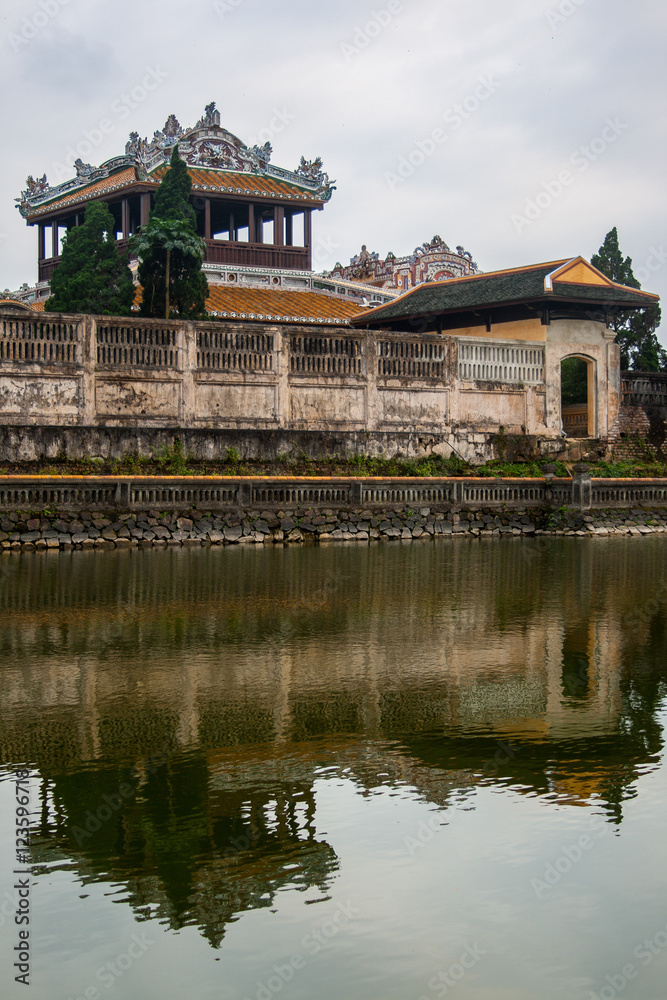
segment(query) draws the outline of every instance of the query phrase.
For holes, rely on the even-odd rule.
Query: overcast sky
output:
[[[294,169],[300,156],[321,157],[337,188],[328,206],[314,217],[315,269],[348,262],[364,242],[383,256],[390,250],[400,256],[437,233],[451,246],[464,245],[484,271],[595,252],[614,224],[644,289],[667,295],[667,261],[665,145],[667,7],[662,0],[478,0],[464,4],[441,0],[331,0],[158,0],[2,0],[0,7],[3,148],[0,211],[0,289],[36,279],[36,233],[26,227],[14,205],[29,173],[55,182],[73,174],[66,162],[74,149],[95,165],[122,152],[131,129],[150,138],[172,112],[184,126],[194,124],[209,101],[217,101],[223,125],[247,143],[272,141],[274,164]]]

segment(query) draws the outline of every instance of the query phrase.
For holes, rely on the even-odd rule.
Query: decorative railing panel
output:
[[[252,503],[269,505],[284,504],[304,504],[327,505],[334,503],[348,504],[350,500],[350,484],[344,481],[338,483],[334,482],[325,485],[297,484],[273,484],[263,485],[253,484],[251,488]]]
[[[361,499],[364,504],[436,504],[456,502],[456,486],[455,482],[449,483],[435,482],[427,485],[421,484],[416,485],[392,483],[374,485],[362,484]]]
[[[487,482],[477,480],[473,481],[463,481],[461,499],[464,504],[506,504],[527,505],[544,504],[546,497],[545,493],[546,485],[544,481],[527,480],[511,482],[503,481],[491,481]]]
[[[630,373],[624,372],[622,376],[622,400],[625,405],[667,407],[667,374],[659,373]]]
[[[572,484],[571,480],[553,480],[551,488],[551,503],[553,507],[557,508],[571,505],[573,501],[572,488]]]
[[[379,376],[387,376],[442,379],[446,373],[446,349],[444,344],[430,341],[402,340],[382,340],[377,343],[378,364],[377,371]]]
[[[96,332],[97,348],[97,363],[99,367],[135,367],[164,370],[169,369],[181,370],[181,354],[179,347],[181,335],[177,328],[165,326],[141,325],[135,322],[125,325],[118,323],[97,326]]]
[[[145,483],[129,485],[129,506],[140,508],[167,508],[200,507],[209,508],[238,503],[239,497],[239,486],[237,482],[232,481],[205,485],[193,484],[153,484]]]
[[[219,329],[197,331],[197,368],[212,371],[236,372],[271,371],[273,367],[274,336],[260,333],[229,332]]]
[[[535,347],[502,346],[492,342],[472,343],[467,340],[458,340],[458,375],[460,379],[494,381],[514,383],[544,383],[545,352],[543,348]]]
[[[290,341],[290,369],[292,373],[304,373],[320,375],[363,375],[363,344],[361,338],[322,336],[314,335],[312,336],[291,336]]]
[[[57,482],[34,484],[0,483],[0,506],[8,509],[29,510],[64,509],[70,508],[83,510],[105,508],[114,505],[120,498],[119,488],[116,482],[77,483],[63,484]]]
[[[59,364],[80,364],[82,359],[80,326],[77,322],[60,319],[52,321],[37,319],[0,318],[0,361],[31,363],[38,363],[46,365]]]
[[[588,433],[588,408],[586,404],[580,405],[562,406],[562,418],[563,428],[568,437],[586,437]]]

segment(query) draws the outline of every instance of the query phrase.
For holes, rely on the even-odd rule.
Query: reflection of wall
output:
[[[99,555],[77,559],[74,574],[65,555],[55,562],[34,562],[35,579],[0,593],[5,629],[2,640],[5,667],[0,678],[6,739],[19,757],[32,745],[48,755],[50,743],[73,757],[98,758],[116,751],[127,740],[132,748],[152,745],[168,735],[184,746],[299,739],[321,733],[364,732],[368,735],[425,731],[433,727],[481,725],[496,733],[541,734],[561,738],[585,725],[591,732],[614,731],[621,713],[620,672],[625,644],[623,615],[650,598],[648,581],[662,572],[658,548],[644,541],[641,555],[624,544],[590,542],[574,559],[575,547],[524,541],[503,545],[501,559],[492,543],[355,552],[349,550],[272,553],[150,553],[150,564],[141,557],[101,562]],[[564,656],[586,660],[586,685],[573,693],[564,688]],[[94,577],[103,566],[109,576]]]

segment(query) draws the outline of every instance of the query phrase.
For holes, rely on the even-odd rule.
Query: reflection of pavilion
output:
[[[169,756],[149,774],[143,761],[134,767],[102,767],[91,772],[61,774],[44,780],[42,822],[33,835],[33,858],[38,870],[56,857],[72,859],[83,882],[109,880],[126,888],[126,899],[138,915],[162,919],[174,929],[193,922],[216,948],[224,936],[225,926],[244,911],[273,905],[276,893],[288,887],[324,894],[338,865],[333,849],[315,833],[312,773],[284,774],[259,789],[237,774],[234,788],[217,788],[205,756]],[[132,789],[119,804],[118,788]],[[111,816],[110,802],[118,805]]]
[[[656,600],[652,581],[662,579],[662,548],[644,541],[636,546],[587,543],[583,551],[566,542],[536,546],[502,544],[503,559],[490,557],[491,545],[415,546],[382,550],[307,550],[276,553],[188,551],[112,558],[34,560],[34,576],[22,575],[0,592],[2,671],[0,675],[0,724],[5,760],[31,760],[44,778],[45,810],[36,862],[71,856],[82,880],[109,879],[125,887],[135,912],[157,914],[175,927],[194,922],[214,945],[222,939],[225,925],[246,910],[273,904],[277,891],[294,886],[318,895],[328,892],[338,866],[334,847],[316,832],[317,781],[329,772],[354,783],[362,795],[383,785],[405,789],[444,809],[479,784],[502,781],[521,791],[579,804],[595,798],[619,821],[623,802],[662,744],[655,718],[665,654],[655,659],[655,635],[665,628],[664,599]],[[126,782],[133,792],[91,838],[76,832]]]

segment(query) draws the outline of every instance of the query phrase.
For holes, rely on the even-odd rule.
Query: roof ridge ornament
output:
[[[202,169],[218,169],[265,175],[304,187],[321,200],[328,201],[335,187],[322,167],[321,156],[309,161],[303,155],[295,172],[271,164],[272,147],[270,142],[250,148],[221,125],[221,116],[214,101],[205,106],[203,115],[194,126],[184,128],[173,113],[169,115],[162,129],[155,131],[150,141],[133,130],[129,135],[124,154],[106,161],[98,167],[86,164],[79,158],[72,165],[76,172],[75,177],[51,188],[45,177],[36,181],[31,175],[26,182],[26,188],[16,200],[22,214],[27,217],[37,206],[124,169],[136,168],[140,180],[147,180],[152,173],[169,161],[174,146],[178,144],[181,158],[191,167]]]

